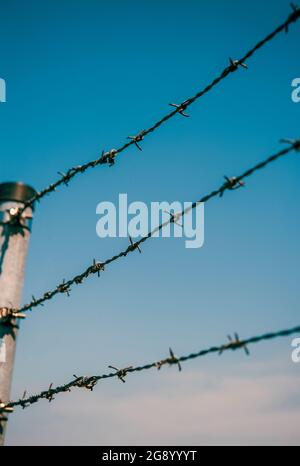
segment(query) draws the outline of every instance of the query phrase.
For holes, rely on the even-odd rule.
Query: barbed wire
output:
[[[137,250],[141,252],[141,245],[159,232],[169,224],[177,222],[179,218],[183,217],[192,210],[196,208],[201,203],[205,203],[218,196],[221,198],[227,190],[233,191],[245,186],[244,180],[254,174],[255,172],[264,168],[270,164],[292,152],[300,150],[300,140],[288,139],[282,139],[281,142],[290,145],[287,147],[247,170],[239,176],[229,177],[225,176],[225,182],[219,188],[204,196],[199,200],[193,203],[187,208],[176,214],[170,214],[170,219],[162,223],[147,234],[135,243],[129,236],[130,243],[128,247],[124,250],[103,262],[98,262],[94,259],[93,264],[91,265],[80,274],[67,281],[63,280],[56,288],[51,291],[46,292],[43,296],[37,299],[32,295],[32,301],[19,309],[4,307],[0,308],[0,319],[4,320],[8,324],[13,323],[14,318],[23,318],[27,317],[24,313],[33,309],[39,306],[43,306],[45,302],[50,300],[59,294],[63,294],[70,295],[71,289],[74,285],[80,285],[89,277],[96,274],[100,277],[101,273],[105,271],[106,266],[129,254]]]
[[[79,376],[73,375],[74,379],[66,384],[53,388],[52,382],[47,390],[43,391],[38,394],[27,397],[27,391],[25,391],[22,397],[18,400],[5,403],[0,400],[0,421],[6,421],[5,414],[13,412],[15,407],[21,407],[24,409],[36,403],[41,399],[45,399],[50,402],[54,400],[55,395],[65,392],[70,392],[73,387],[84,388],[92,391],[99,381],[110,378],[116,377],[124,383],[127,375],[131,373],[140,372],[154,368],[160,369],[166,365],[177,365],[179,371],[182,371],[181,363],[214,353],[221,355],[225,352],[230,350],[235,351],[243,348],[248,356],[250,353],[247,347],[252,344],[256,344],[263,341],[267,341],[283,337],[287,337],[300,332],[300,326],[297,327],[252,337],[241,341],[236,332],[234,338],[228,336],[229,342],[218,346],[214,346],[200,351],[183,356],[177,357],[171,348],[169,348],[169,355],[167,358],[140,366],[135,367],[131,366],[122,369],[109,365],[108,367],[114,370],[114,372],[106,373],[101,375],[85,376]]]
[[[128,136],[128,142],[124,143],[120,148],[107,151],[103,151],[100,157],[84,164],[71,168],[65,173],[59,172],[60,178],[55,182],[36,194],[35,196],[25,203],[23,207],[19,209],[20,217],[28,207],[33,207],[34,203],[39,201],[47,195],[54,192],[59,186],[63,185],[67,186],[72,179],[79,174],[83,174],[88,170],[101,165],[106,165],[113,166],[116,160],[116,156],[124,151],[134,144],[140,150],[142,150],[140,143],[144,140],[146,136],[155,131],[161,126],[177,114],[188,117],[185,111],[189,106],[209,92],[231,74],[242,68],[248,68],[245,62],[251,58],[254,54],[266,44],[271,41],[279,34],[284,31],[288,33],[290,25],[296,22],[300,17],[300,9],[292,3],[291,5],[292,11],[284,23],[283,23],[246,53],[241,59],[237,60],[230,58],[229,64],[211,83],[191,97],[179,104],[172,103],[168,104],[175,108],[173,111],[167,114],[150,127],[141,131],[136,136]]]

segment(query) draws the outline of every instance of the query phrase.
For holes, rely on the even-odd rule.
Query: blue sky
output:
[[[1,181],[22,181],[40,189],[56,179],[56,173],[97,157],[104,148],[119,147],[127,137],[149,126],[168,111],[168,102],[181,102],[211,81],[226,65],[229,55],[236,59],[277,26],[290,12],[287,0],[273,0],[271,8],[256,0],[248,4],[241,1],[114,1],[11,1],[1,5],[2,24],[0,33],[1,75],[7,82],[7,102],[0,105]],[[183,239],[158,239],[143,246],[143,255],[135,254],[110,266],[100,280],[95,278],[73,291],[70,298],[60,296],[28,317],[20,333],[14,378],[13,399],[26,389],[31,393],[71,379],[73,373],[84,375],[105,372],[108,364],[123,366],[161,359],[171,346],[179,354],[224,342],[227,334],[237,330],[242,337],[299,324],[299,160],[299,156],[293,155],[248,180],[246,189],[206,204],[205,246],[197,250],[185,249]],[[249,70],[240,70],[189,109],[189,119],[177,117],[143,142],[143,153],[133,148],[121,155],[113,168],[101,167],[75,179],[68,189],[64,187],[42,202],[36,212],[27,269],[24,302],[33,294],[37,296],[89,265],[93,259],[105,259],[127,246],[126,239],[99,239],[96,235],[96,205],[103,200],[116,202],[120,193],[128,193],[129,201],[192,201],[221,185],[224,175],[235,175],[278,150],[280,137],[298,137],[300,104],[291,102],[291,81],[300,76],[299,51],[300,24],[296,24],[249,60]],[[41,403],[11,416],[7,436],[7,444],[159,444],[296,442],[295,428],[300,422],[300,402],[293,392],[300,368],[291,362],[291,338],[254,347],[248,360],[242,352],[187,363],[181,375],[172,368],[159,375],[154,372],[130,377],[125,385],[111,380],[99,386],[93,395],[85,391],[59,397],[54,404]],[[237,423],[219,422],[232,412]],[[178,420],[172,417],[178,408]],[[164,413],[153,417],[153,411]]]

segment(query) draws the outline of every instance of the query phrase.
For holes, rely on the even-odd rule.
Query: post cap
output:
[[[24,203],[31,200],[36,194],[36,192],[33,188],[28,185],[24,184],[20,182],[7,182],[5,183],[0,183],[0,202],[7,201],[14,201]]]

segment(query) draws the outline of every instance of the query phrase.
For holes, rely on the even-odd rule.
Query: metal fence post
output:
[[[21,183],[2,183],[0,186],[0,308],[11,308],[15,309],[19,308],[21,301],[21,296],[24,279],[24,273],[30,233],[33,210],[29,207],[24,211],[21,224],[17,221],[13,221],[16,209],[24,207],[24,203],[32,198],[36,193],[33,188]],[[0,321],[0,401],[4,403],[9,402],[11,387],[16,344],[16,339],[19,326],[19,319],[2,319]],[[7,421],[7,416],[5,412],[0,412],[0,445],[4,445],[4,440]]]

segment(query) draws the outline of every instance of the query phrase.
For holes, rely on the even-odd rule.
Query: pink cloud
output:
[[[193,371],[185,371],[184,375],[168,371],[147,389],[147,385],[139,386],[128,380],[126,387],[113,385],[99,385],[98,390],[92,394],[79,390],[66,398],[60,397],[52,407],[51,412],[54,417],[49,428],[54,430],[47,436],[50,443],[118,445],[233,445],[299,445],[300,409],[300,401],[297,403],[299,382],[298,371],[294,374],[264,375],[231,375],[226,377]],[[76,419],[80,419],[80,423],[76,424]],[[290,399],[294,406],[289,406]]]

